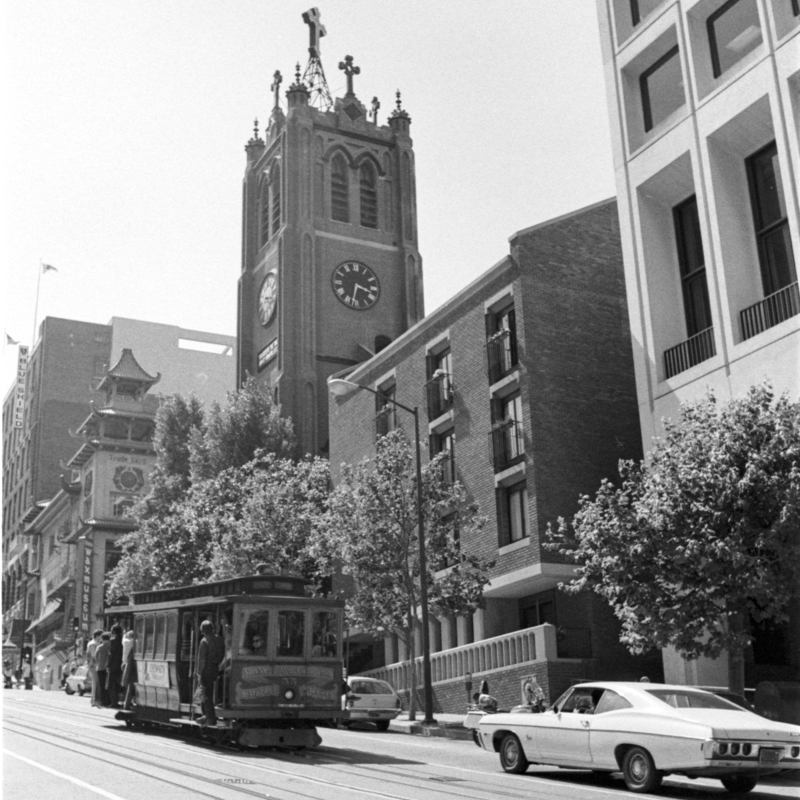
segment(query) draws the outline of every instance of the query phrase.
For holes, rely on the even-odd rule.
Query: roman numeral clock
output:
[[[332,275],[332,287],[335,295],[344,305],[355,310],[366,310],[372,308],[377,302],[380,296],[380,285],[377,277],[371,268],[365,264],[358,261],[345,261],[336,267]]]

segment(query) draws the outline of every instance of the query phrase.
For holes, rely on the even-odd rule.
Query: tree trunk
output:
[[[730,691],[742,696],[744,695],[745,681],[745,669],[743,648],[740,646],[728,649],[728,687]],[[738,634],[742,632],[743,628],[743,616],[740,611],[729,616],[729,624],[733,633]]]
[[[417,678],[415,658],[415,640],[414,617],[409,613],[408,622],[407,651],[410,668],[410,675],[409,720],[413,722],[416,718],[416,706]]]

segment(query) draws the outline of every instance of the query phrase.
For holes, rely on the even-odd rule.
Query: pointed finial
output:
[[[274,92],[274,104],[273,108],[278,108],[280,102],[279,98],[279,94],[280,86],[282,82],[282,76],[280,71],[275,71],[273,78],[273,82],[269,88]]]
[[[403,111],[402,110],[401,97],[401,93],[399,89],[396,92],[396,100],[397,112]]]
[[[301,67],[299,62],[297,62],[295,75],[296,79],[295,83],[299,85],[301,78]]]
[[[259,119],[255,118],[254,123],[254,134],[253,138],[258,140],[259,136],[259,125],[258,120]]]
[[[246,147],[257,146],[264,146],[264,142],[261,138],[259,134],[259,125],[257,117],[254,121],[253,136],[248,142]]]

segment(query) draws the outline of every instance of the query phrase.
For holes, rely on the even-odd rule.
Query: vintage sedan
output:
[[[65,693],[69,695],[77,693],[81,696],[87,692],[91,692],[92,688],[92,676],[87,666],[83,665],[78,667],[74,673],[67,677],[64,687]]]
[[[531,764],[587,769],[600,773],[621,772],[630,791],[653,792],[668,774],[719,779],[728,791],[742,793],[753,789],[760,777],[785,770],[800,770],[800,726],[767,720],[709,692],[685,686],[652,683],[596,682],[572,686],[544,713],[502,713],[483,716],[478,725],[478,742],[485,750],[498,752],[504,771],[522,773]]]

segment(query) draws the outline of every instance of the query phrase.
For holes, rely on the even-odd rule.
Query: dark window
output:
[[[684,306],[688,336],[692,336],[712,326],[703,249],[696,196],[694,196],[673,209],[678,253],[683,292]]]
[[[800,0],[791,0],[791,8],[793,16],[800,16]]]
[[[281,220],[281,178],[280,169],[277,164],[273,166],[270,179],[271,195],[271,235],[275,236],[280,228]]]
[[[730,0],[708,17],[707,26],[714,78],[718,77],[759,45],[763,40],[757,6],[755,0]]]
[[[364,164],[360,170],[360,211],[361,227],[378,228],[377,186],[375,172],[373,168],[368,164]]]
[[[345,222],[350,222],[349,205],[349,190],[348,169],[345,160],[340,156],[336,156],[333,160],[331,166],[331,199],[332,219],[336,221]]]
[[[520,619],[522,628],[528,628],[548,623],[556,626],[555,592],[549,591],[519,599]]]
[[[503,546],[521,540],[529,535],[528,497],[526,481],[508,487],[500,487],[497,491],[499,546]]]
[[[454,398],[452,378],[452,354],[448,347],[442,352],[428,356],[428,371],[429,379],[427,384],[428,396],[428,411],[429,419],[436,418],[452,407]]]
[[[765,296],[769,295],[797,281],[776,144],[772,143],[749,158],[747,162],[759,259]]]
[[[631,21],[633,26],[638,25],[642,19],[648,16],[663,0],[630,0]]]
[[[489,334],[487,344],[488,349],[489,375],[490,383],[494,383],[516,367],[518,362],[515,311],[513,306],[497,313],[490,314],[487,321]]]
[[[262,184],[260,199],[260,243],[262,247],[269,240],[270,226],[270,209],[269,194],[270,188],[266,179]]]
[[[446,453],[445,459],[442,464],[444,482],[450,485],[456,481],[456,476],[454,444],[455,438],[453,428],[442,433],[435,433],[431,438],[431,456],[435,456],[441,453]]]
[[[640,88],[644,120],[644,131],[649,131],[668,117],[685,103],[684,88],[678,46],[675,46],[640,75]]]
[[[495,470],[500,471],[522,459],[525,453],[521,395],[517,392],[516,394],[494,401],[493,406],[495,421],[491,433]]]
[[[375,395],[376,417],[376,435],[381,436],[385,435],[397,428],[396,413],[396,407],[393,401],[396,395],[396,385],[392,384],[378,389],[378,394]]]

